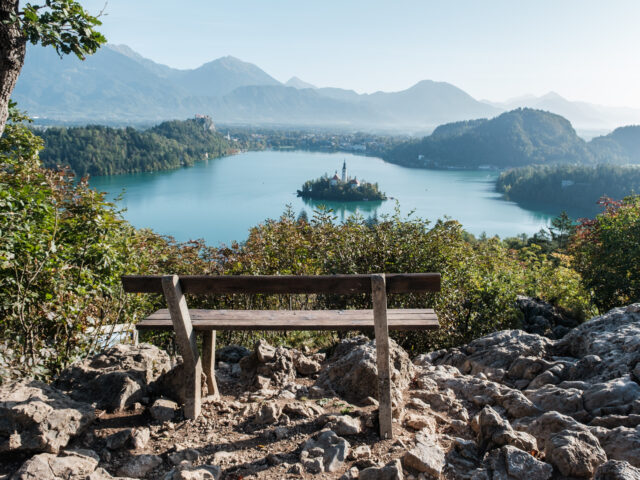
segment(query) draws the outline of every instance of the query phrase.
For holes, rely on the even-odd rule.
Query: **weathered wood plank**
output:
[[[206,375],[207,383],[208,395],[218,399],[219,397],[219,392],[215,375],[215,360],[216,338],[216,330],[207,330],[202,332],[203,358],[203,371]]]
[[[375,334],[378,377],[378,392],[380,437],[383,439],[393,439],[392,420],[391,385],[390,374],[390,352],[387,319],[387,304],[385,280],[385,274],[372,275],[371,280]]]
[[[272,294],[310,294],[314,293],[337,294],[346,294],[369,293],[371,287],[370,282],[371,274],[361,275],[279,275],[207,276],[180,276],[180,281],[183,293],[192,294],[251,294],[255,293]],[[440,273],[412,273],[410,274],[387,274],[386,288],[389,293],[415,293],[440,290]],[[123,287],[126,292],[151,293],[162,293],[162,276],[122,276]]]
[[[309,319],[331,317],[350,319],[373,319],[373,309],[322,310],[246,310],[224,309],[190,309],[191,319],[221,319],[226,317],[241,318],[265,318],[286,317],[290,316],[303,319]],[[388,309],[388,318],[402,318],[400,317],[415,318],[421,318],[426,315],[428,316],[434,313],[434,309]],[[160,309],[146,318],[169,319],[170,315],[167,309]]]
[[[187,419],[196,419],[201,413],[201,385],[202,365],[197,346],[196,337],[190,318],[189,310],[177,275],[162,276],[162,285],[174,329],[176,333],[176,341],[184,362],[185,388],[184,393],[185,397],[184,414]]]
[[[205,330],[352,330],[374,328],[374,318],[372,310],[348,310],[338,311],[324,310],[320,311],[258,310],[251,311],[237,310],[190,310],[190,316],[194,330],[198,331]],[[388,328],[394,330],[419,330],[436,329],[439,325],[437,316],[432,309],[410,310],[393,309],[387,311],[388,323]],[[172,325],[168,311],[164,309],[156,312],[140,322],[135,326],[139,329],[171,329]]]

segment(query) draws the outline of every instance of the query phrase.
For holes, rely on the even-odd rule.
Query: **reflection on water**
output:
[[[366,218],[376,215],[383,202],[382,200],[370,201],[361,201],[341,202],[322,200],[318,200],[307,198],[302,198],[303,203],[311,210],[317,210],[324,206],[327,209],[331,209],[338,218],[339,221],[345,221],[350,215],[359,214]]]
[[[434,221],[445,216],[458,220],[466,230],[477,235],[485,231],[488,235],[511,236],[523,233],[531,234],[546,226],[551,218],[561,212],[550,212],[539,208],[525,209],[512,202],[505,201],[493,189],[498,172],[476,171],[442,171],[411,169],[387,163],[378,158],[330,153],[265,151],[245,153],[199,163],[192,167],[163,172],[91,178],[91,186],[107,192],[110,199],[125,191],[119,206],[126,207],[125,217],[137,227],[147,227],[182,241],[194,238],[203,238],[211,245],[245,240],[250,228],[270,218],[279,218],[289,204],[297,215],[304,209],[310,218],[321,203],[332,209],[341,222],[356,212],[365,217],[393,214],[398,203],[402,216],[414,212],[412,217],[419,217]],[[350,174],[378,184],[391,200],[371,202],[328,202],[298,198],[295,193],[305,181],[340,169],[345,159]]]

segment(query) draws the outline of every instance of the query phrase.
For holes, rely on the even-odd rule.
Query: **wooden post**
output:
[[[390,375],[390,354],[387,315],[386,283],[384,274],[373,274],[371,277],[373,308],[378,375],[379,413],[380,435],[382,439],[389,439],[393,438],[392,421],[391,384]]]
[[[184,413],[186,418],[195,420],[201,413],[201,385],[202,365],[197,346],[196,334],[193,329],[187,304],[180,285],[179,279],[177,275],[162,276],[162,286],[176,335],[177,344],[183,359],[185,372],[185,389],[184,393],[185,397]]]
[[[207,381],[208,395],[218,399],[219,397],[219,393],[215,376],[215,360],[216,338],[216,331],[208,330],[203,332],[202,340],[203,344],[203,370],[206,376]]]

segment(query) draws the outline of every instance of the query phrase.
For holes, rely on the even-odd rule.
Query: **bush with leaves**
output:
[[[594,301],[600,310],[604,310],[634,302],[640,301],[640,195],[626,197],[622,202],[605,199],[601,202],[605,210],[593,220],[583,220],[572,239],[571,250],[575,258],[574,267],[583,276],[586,287],[593,291]]]
[[[97,329],[123,319],[123,305],[119,276],[125,270],[132,254],[130,240],[135,231],[100,194],[89,188],[85,181],[77,181],[65,172],[54,172],[42,168],[38,159],[42,141],[25,127],[25,119],[12,106],[10,120],[0,141],[0,338],[6,343],[4,351],[12,351],[13,372],[45,377],[79,356],[86,354],[96,347]]]

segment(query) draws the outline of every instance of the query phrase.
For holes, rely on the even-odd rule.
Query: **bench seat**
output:
[[[190,309],[189,311],[194,330],[198,331],[219,330],[354,330],[374,328],[373,310],[235,310],[214,310]],[[437,329],[439,325],[437,316],[433,309],[387,309],[388,328],[392,330],[420,330]],[[172,330],[174,326],[168,309],[160,309],[136,324],[136,329]]]
[[[378,418],[381,439],[389,439],[393,437],[389,330],[436,330],[440,325],[433,309],[387,309],[387,294],[419,294],[440,291],[441,277],[439,273],[374,273],[346,275],[214,275],[210,276],[194,275],[180,276],[176,275],[122,276],[124,292],[163,294],[169,308],[159,310],[136,324],[137,329],[174,329],[177,347],[184,361],[183,393],[185,398],[183,407],[185,418],[196,419],[201,414],[201,381],[205,378],[209,394],[214,398],[219,397],[215,374],[216,330],[362,330],[373,329],[375,337],[375,350],[378,381]],[[373,309],[353,310],[220,310],[188,309],[186,294],[192,295],[250,294],[278,295],[282,294],[369,295]]]

